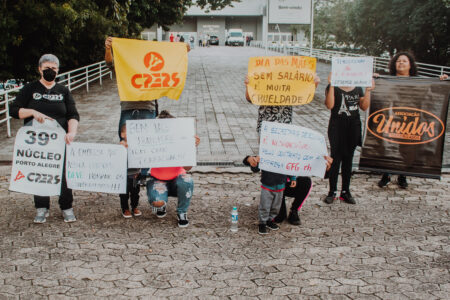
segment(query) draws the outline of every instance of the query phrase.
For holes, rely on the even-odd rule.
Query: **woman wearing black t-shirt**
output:
[[[331,110],[331,114],[328,129],[328,134],[333,162],[329,174],[329,195],[324,199],[325,203],[330,204],[337,198],[337,184],[340,166],[342,170],[342,186],[340,199],[351,204],[356,204],[355,200],[350,193],[350,183],[353,157],[356,146],[361,146],[362,142],[361,129],[361,123],[359,111],[360,107],[364,111],[368,109],[370,105],[370,92],[374,87],[374,81],[371,87],[365,88],[365,94],[361,87],[335,87],[330,85],[331,79],[331,73],[328,78],[329,84],[326,89],[326,96],[325,105]]]
[[[45,119],[56,120],[64,129],[67,133],[65,136],[65,141],[68,145],[73,141],[76,134],[79,120],[79,115],[76,108],[74,100],[68,88],[55,82],[56,76],[59,70],[59,61],[57,57],[51,54],[44,54],[39,61],[39,70],[41,78],[24,86],[20,91],[15,100],[10,107],[10,116],[19,119],[24,119],[24,124],[34,119],[43,124]],[[59,204],[62,211],[65,222],[72,222],[76,221],[72,206],[73,199],[72,192],[67,186],[64,171],[63,169],[61,192],[59,199]],[[34,196],[34,200],[37,211],[34,223],[44,223],[48,215],[50,199],[50,197]]]

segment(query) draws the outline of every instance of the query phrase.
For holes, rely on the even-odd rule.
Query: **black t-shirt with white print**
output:
[[[24,86],[19,92],[15,99],[10,106],[10,115],[15,118],[19,119],[19,109],[24,108],[33,109],[46,115],[54,119],[67,131],[68,127],[68,120],[73,119],[79,120],[79,115],[76,108],[75,102],[68,88],[59,84],[55,84],[51,89],[47,89],[40,81],[34,81]],[[24,119],[24,123],[26,123],[33,119],[32,117]]]
[[[334,87],[335,102],[334,106],[331,110],[331,117],[350,118],[360,118],[359,109],[360,98],[364,96],[364,90],[360,87],[356,87],[352,90],[348,92],[343,90],[338,87]],[[329,89],[329,84],[327,87],[327,92]]]

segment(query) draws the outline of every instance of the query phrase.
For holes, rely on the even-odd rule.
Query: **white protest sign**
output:
[[[109,193],[118,193],[122,194],[126,193],[127,175],[127,151],[125,147],[121,145],[100,144],[92,143],[73,143],[67,145],[66,162],[66,177],[68,188],[85,191]]]
[[[18,130],[15,141],[10,185],[8,190],[40,196],[60,196],[63,165],[64,161],[65,144],[64,137],[66,133],[64,129],[55,121],[46,120],[41,124],[33,120],[32,126],[24,126]]]
[[[332,67],[331,86],[347,86],[368,87],[372,86],[373,68],[373,57],[332,57]]]
[[[194,118],[174,118],[172,119],[162,119],[128,120],[126,126],[128,149],[128,160],[129,168],[175,167],[178,166],[196,166],[195,131]]]
[[[308,128],[287,124],[263,121],[261,128],[260,145],[259,153],[260,157],[259,168],[266,171],[293,176],[316,176],[324,179],[326,168],[326,161],[324,156],[328,155],[324,136],[317,132]]]

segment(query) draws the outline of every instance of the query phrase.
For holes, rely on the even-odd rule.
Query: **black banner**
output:
[[[376,79],[376,89],[372,93],[370,110],[366,125],[366,134],[359,164],[360,170],[366,170],[423,177],[440,178],[442,165],[450,88],[450,82],[432,78],[385,77]]]

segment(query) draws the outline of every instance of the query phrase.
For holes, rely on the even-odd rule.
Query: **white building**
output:
[[[266,4],[268,0],[241,0],[241,2],[233,3],[233,7],[227,7],[221,10],[207,12],[196,6],[192,6],[187,12],[183,20],[182,24],[173,24],[168,32],[162,32],[162,40],[169,40],[171,33],[175,36],[179,34],[184,36],[186,41],[191,35],[195,38],[195,42],[198,43],[198,39],[204,39],[206,35],[215,36],[219,37],[219,44],[224,46],[226,37],[227,30],[232,29],[242,29],[244,36],[250,36],[255,40],[263,40],[264,34],[264,22],[267,17],[266,10]],[[268,42],[280,42],[292,41],[305,46],[309,43],[305,37],[304,31],[300,30],[298,25],[284,24],[269,24],[268,29]],[[310,0],[269,0],[271,9],[279,4],[281,8],[283,3],[296,3],[307,4],[301,9],[310,10]],[[157,28],[155,24],[152,28],[144,30],[141,36],[145,39],[152,40],[157,38]],[[300,9],[300,5],[295,7]]]

